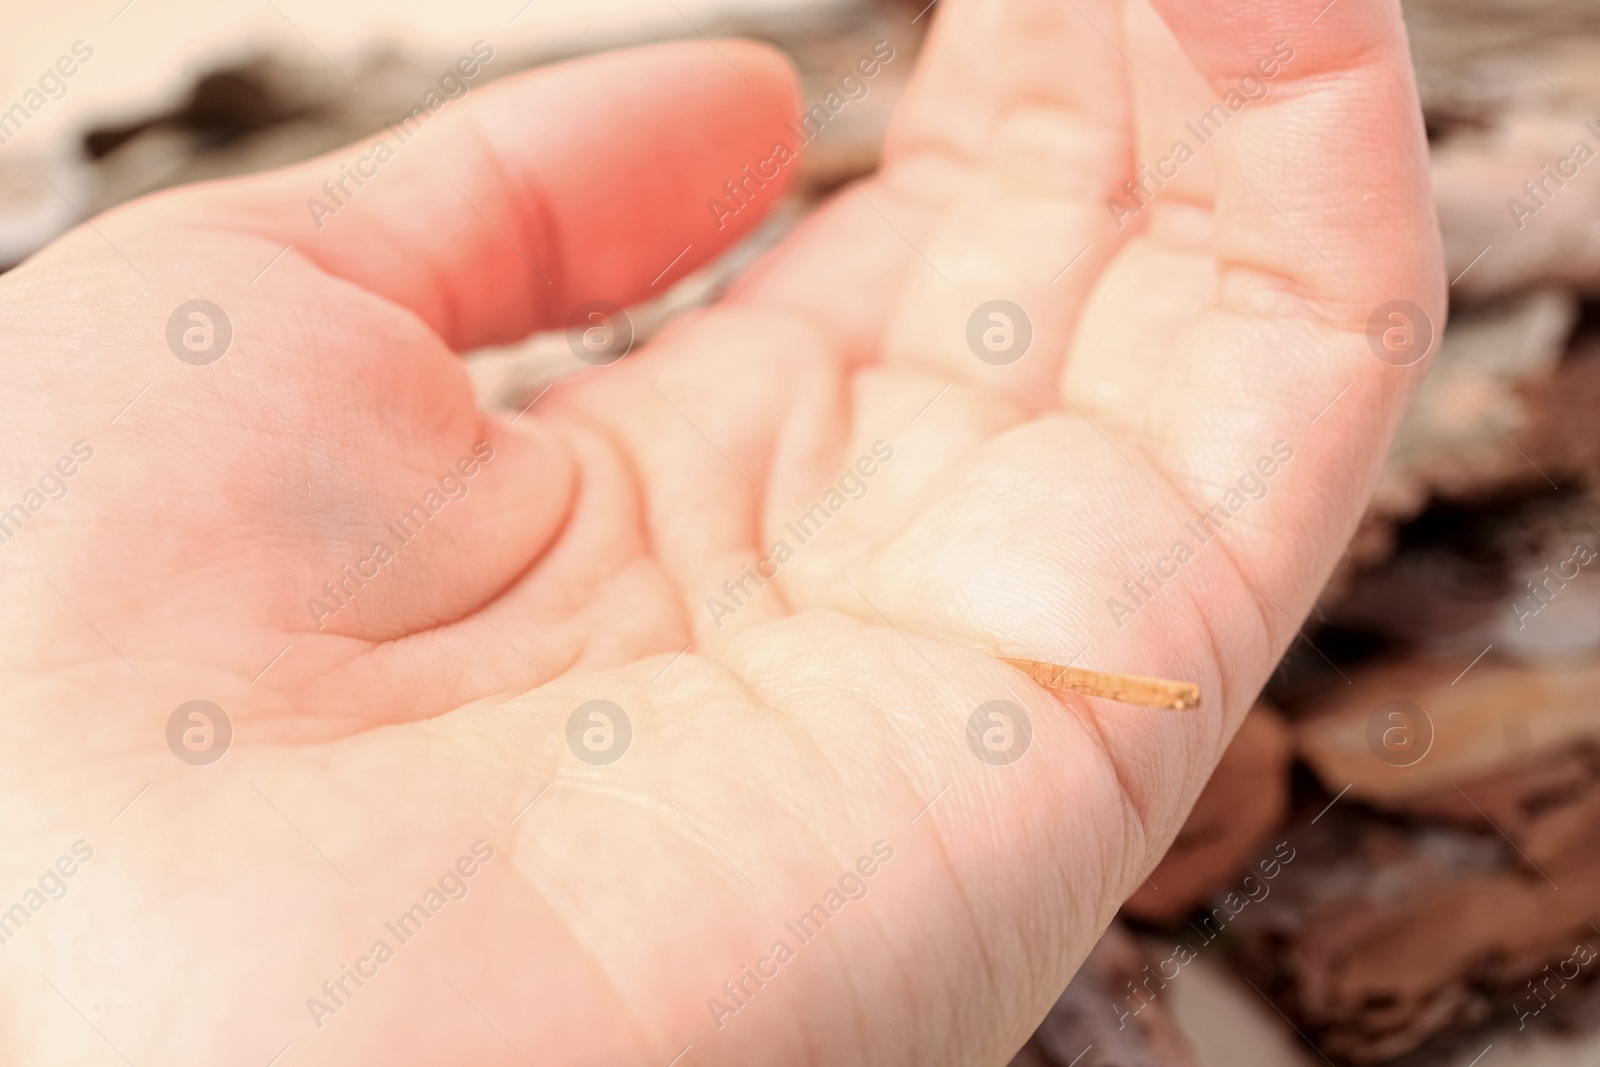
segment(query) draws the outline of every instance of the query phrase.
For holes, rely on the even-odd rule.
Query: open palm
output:
[[[797,104],[784,62],[756,45],[692,43],[605,56],[516,79],[453,104],[321,218],[305,204],[370,145],[281,172],[163,194],[94,220],[0,281],[12,387],[5,490],[25,503],[1,548],[5,908],[0,1063],[339,1064],[1002,1063],[1036,1024],[1123,898],[1160,854],[1341,550],[1423,363],[1374,359],[1366,324],[1381,304],[1406,299],[1439,324],[1443,300],[1421,129],[1397,4],[1378,0],[1213,2],[946,0],[876,177],[844,189],[721,302],[618,361],[563,381],[514,418],[477,411],[456,352],[562,325],[588,301],[635,302],[750,230],[792,167],[758,188]],[[1202,710],[1164,712],[1046,693],[998,655],[1199,681]],[[1204,144],[1183,125],[1211,113]]]

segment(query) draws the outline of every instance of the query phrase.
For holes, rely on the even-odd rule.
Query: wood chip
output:
[[[1039,661],[1001,657],[1002,661],[1022,671],[1038,684],[1048,688],[1068,691],[1137,705],[1174,710],[1194,709],[1200,706],[1200,693],[1198,685],[1161,679],[1108,673],[1070,667]]]
[[[1596,694],[1600,692],[1600,666],[1590,663],[1564,664],[1495,663],[1492,654],[1465,672],[1466,655],[1445,664],[1427,659],[1380,665],[1352,675],[1351,685],[1341,685],[1296,725],[1298,753],[1332,793],[1350,786],[1351,796],[1382,807],[1439,794],[1456,794],[1458,785],[1538,764],[1577,743],[1600,739],[1600,716],[1596,716]],[[1384,740],[1390,727],[1400,725],[1420,746],[1418,755],[1385,760]],[[1423,714],[1411,722],[1390,718],[1389,702],[1400,700],[1416,706]]]

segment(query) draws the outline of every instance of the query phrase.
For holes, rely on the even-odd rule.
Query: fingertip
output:
[[[751,81],[758,92],[775,94],[777,109],[786,120],[794,118],[799,112],[800,91],[798,70],[793,60],[786,52],[765,42],[744,38],[728,38],[711,42],[712,47],[722,54],[737,71]]]
[[[1404,47],[1406,36],[1399,4],[1391,0],[1254,0],[1244,3],[1221,0],[1151,0],[1197,66],[1211,78],[1233,79],[1264,63],[1282,66],[1289,79],[1296,80],[1350,67],[1373,51]]]
[[[789,56],[769,45],[747,39],[671,42],[586,57],[506,84],[479,109],[480,124],[537,183],[548,202],[560,208],[553,222],[561,244],[573,253],[565,296],[569,307],[597,297],[625,305],[654,296],[752,231],[786,192],[796,171],[801,144],[791,127],[799,108],[798,76]],[[530,105],[570,99],[562,114],[530,113]],[[537,125],[540,137],[528,137],[528,126]],[[587,145],[582,153],[557,146]],[[568,238],[582,231],[581,244]]]
[[[562,328],[580,305],[596,300],[625,307],[655,297],[754,230],[792,182],[802,139],[793,127],[799,96],[794,66],[780,51],[758,42],[692,40],[603,53],[520,73],[446,101],[423,102],[412,116],[340,151],[289,168],[179,194],[189,216],[202,205],[207,223],[290,243],[315,266],[415,312],[457,350],[516,341],[536,329]]]

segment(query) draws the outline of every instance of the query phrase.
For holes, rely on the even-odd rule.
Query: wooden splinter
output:
[[[1173,710],[1186,710],[1200,707],[1200,693],[1198,685],[1161,679],[1108,673],[1065,666],[1039,661],[1001,657],[1001,661],[1020,670],[1041,686],[1138,705]]]

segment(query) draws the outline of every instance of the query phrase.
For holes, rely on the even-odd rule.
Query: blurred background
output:
[[[1031,1067],[1294,1067],[1321,1063],[1410,1067],[1600,1066],[1600,496],[1600,282],[1600,4],[1593,0],[1409,0],[1404,5],[1420,82],[1451,282],[1451,319],[1439,359],[1400,434],[1378,492],[1344,561],[1169,853],[1153,870],[1015,1064]],[[8,268],[83,218],[162,186],[287,164],[377,132],[407,113],[478,40],[495,50],[476,83],[587,52],[660,39],[744,35],[776,43],[799,64],[807,106],[823,102],[856,61],[887,40],[897,55],[810,145],[792,198],[746,244],[633,314],[641,336],[710,299],[837,185],[874,168],[883,131],[935,10],[923,0],[494,0],[445,5],[414,0],[252,0],[233,7],[188,0],[98,0],[60,11],[40,4],[6,11],[0,62],[0,269]],[[581,367],[559,336],[468,356],[484,404],[518,407],[552,379]]]

